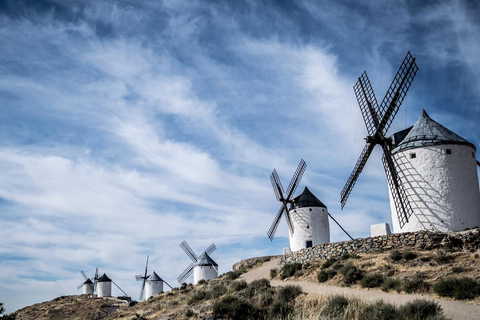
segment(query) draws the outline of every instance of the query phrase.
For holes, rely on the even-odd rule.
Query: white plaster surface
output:
[[[390,227],[388,223],[381,223],[379,224],[371,225],[371,237],[373,237],[387,235],[391,234],[391,232]]]
[[[195,285],[201,280],[208,280],[213,279],[218,277],[218,273],[216,269],[212,266],[195,266],[194,269],[194,285]]]
[[[163,281],[146,281],[145,288],[146,299],[147,299],[160,293],[163,291]]]
[[[297,251],[306,248],[306,242],[311,239],[313,246],[324,243],[330,243],[330,233],[328,215],[327,209],[320,207],[306,207],[304,208],[295,209],[289,211],[292,223],[294,227],[294,231],[293,235],[289,232],[290,247],[291,251]]]
[[[459,231],[480,225],[480,198],[475,151],[471,146],[461,145],[437,145],[411,149],[396,153],[394,157],[401,180],[414,213],[406,224],[400,228],[395,207],[393,203],[390,190],[390,200],[394,232],[411,232],[420,230],[439,231],[445,232],[452,231]],[[451,154],[446,154],[446,149],[451,149]],[[411,153],[415,153],[416,158],[411,158]]]
[[[97,283],[98,291],[98,297],[111,297],[111,286],[112,282],[108,281],[109,282],[99,282]]]
[[[94,284],[92,283],[84,283],[83,286],[83,294],[93,294],[94,290]]]

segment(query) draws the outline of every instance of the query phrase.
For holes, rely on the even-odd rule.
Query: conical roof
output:
[[[147,281],[163,281],[163,279],[156,274],[155,270],[148,279]]]
[[[406,135],[405,134],[408,129],[398,132],[394,136],[397,141],[399,136],[406,136],[401,141],[394,146],[392,153],[425,146],[447,144],[453,144],[468,145],[476,149],[474,145],[458,135],[430,118],[424,109],[421,115],[413,127],[411,127]]]
[[[320,207],[327,208],[315,195],[314,196],[306,186],[304,190],[304,191],[298,196],[293,199],[293,201],[292,208],[295,209],[307,207]]]
[[[199,257],[195,266],[218,266],[218,264],[205,252],[199,256]]]
[[[93,283],[89,278],[82,284],[93,284]]]
[[[104,273],[98,280],[98,282],[111,282],[112,280]]]

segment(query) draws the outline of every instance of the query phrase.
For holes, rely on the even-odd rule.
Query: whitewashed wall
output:
[[[328,215],[327,209],[320,207],[306,207],[293,210],[290,210],[290,216],[294,227],[294,231],[293,235],[289,232],[290,247],[291,251],[297,251],[306,248],[306,241],[310,240],[313,242],[313,246],[324,243],[330,243],[330,233]]]

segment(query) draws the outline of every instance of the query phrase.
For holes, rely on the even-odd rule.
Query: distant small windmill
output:
[[[408,52],[394,78],[380,106],[378,104],[371,84],[366,72],[363,73],[354,87],[355,94],[367,129],[368,135],[366,138],[366,144],[354,168],[341,193],[341,206],[344,207],[349,196],[372,151],[376,145],[381,145],[383,152],[383,164],[392,196],[395,205],[400,228],[409,221],[410,217],[413,213],[404,188],[400,180],[391,151],[392,140],[386,137],[389,128],[403,101],[418,70],[414,57]]]
[[[306,187],[300,196],[293,197],[307,166],[302,158],[285,192],[275,169],[274,169],[270,178],[276,197],[282,204],[267,234],[272,241],[282,216],[285,216],[289,230],[289,234],[290,250],[296,251],[323,243],[330,243],[330,233],[328,217],[332,218],[349,237],[352,238],[329,213],[327,207]]]
[[[192,262],[180,275],[177,279],[179,283],[183,283],[193,272],[194,274],[194,284],[196,284],[201,280],[206,280],[213,279],[218,277],[218,264],[209,256],[216,250],[216,246],[212,243],[200,256],[197,256],[185,240],[180,245],[180,246],[192,261]]]
[[[115,286],[125,295],[123,296],[127,296],[126,292],[122,289],[111,279],[104,273],[103,275],[98,278],[98,297],[111,297],[111,283],[115,284]]]
[[[148,271],[148,267],[149,255],[147,258],[144,275],[135,275],[136,281],[142,281],[142,285],[140,293],[139,300],[142,300],[144,292],[144,290],[146,294],[144,299],[147,299],[152,296],[156,295],[163,291],[163,283],[167,284],[171,289],[173,289],[168,283],[158,276],[155,271],[151,275],[147,275]],[[146,286],[146,291],[145,289]]]
[[[85,294],[92,295],[96,290],[98,278],[98,268],[96,268],[94,276],[92,277],[93,281],[89,278],[87,276],[84,271],[80,271],[80,272],[86,280],[76,288],[79,289],[83,286],[83,292],[81,293]]]

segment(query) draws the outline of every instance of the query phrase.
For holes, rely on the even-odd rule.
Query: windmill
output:
[[[112,283],[124,294],[124,298],[128,296],[124,290],[120,288],[117,284],[104,273],[103,275],[98,278],[98,297],[111,297],[111,283]]]
[[[352,238],[334,218],[330,214],[326,206],[305,187],[304,191],[298,197],[292,198],[295,192],[307,166],[302,158],[285,192],[275,169],[274,169],[270,178],[277,200],[282,203],[280,208],[267,234],[272,241],[282,216],[285,216],[289,230],[289,239],[291,251],[295,251],[305,248],[311,247],[318,244],[330,242],[329,217],[352,239]],[[287,206],[290,205],[290,210]]]
[[[148,266],[149,256],[147,256],[146,264],[145,269],[144,275],[135,275],[136,281],[142,281],[142,285],[140,293],[139,300],[142,300],[144,292],[146,286],[146,299],[159,293],[163,291],[163,283],[167,284],[171,289],[173,289],[168,283],[158,276],[155,271],[151,275],[147,275],[148,271]]]
[[[414,57],[408,52],[394,78],[380,106],[378,104],[372,87],[366,72],[361,75],[354,87],[354,91],[367,129],[368,135],[366,138],[366,144],[354,168],[341,193],[341,204],[342,210],[345,205],[349,195],[375,146],[380,145],[383,151],[382,159],[384,168],[394,204],[396,208],[397,216],[401,228],[408,221],[413,212],[407,197],[405,189],[400,180],[396,165],[391,153],[391,146],[392,140],[386,137],[387,132],[404,99],[411,84],[418,70]]]
[[[179,283],[183,283],[193,272],[194,274],[194,284],[197,284],[201,280],[206,280],[213,279],[218,277],[218,264],[209,256],[216,250],[216,246],[213,243],[198,257],[185,240],[179,245],[187,255],[192,261],[192,262],[180,275],[177,279]]]
[[[84,282],[76,288],[79,289],[82,287],[83,287],[83,294],[90,294],[88,295],[94,294],[94,293],[96,290],[98,278],[98,266],[95,271],[95,273],[93,277],[92,276],[93,281],[92,282],[91,278],[88,278],[84,271],[80,271],[80,272],[83,276],[85,278],[85,282]]]

